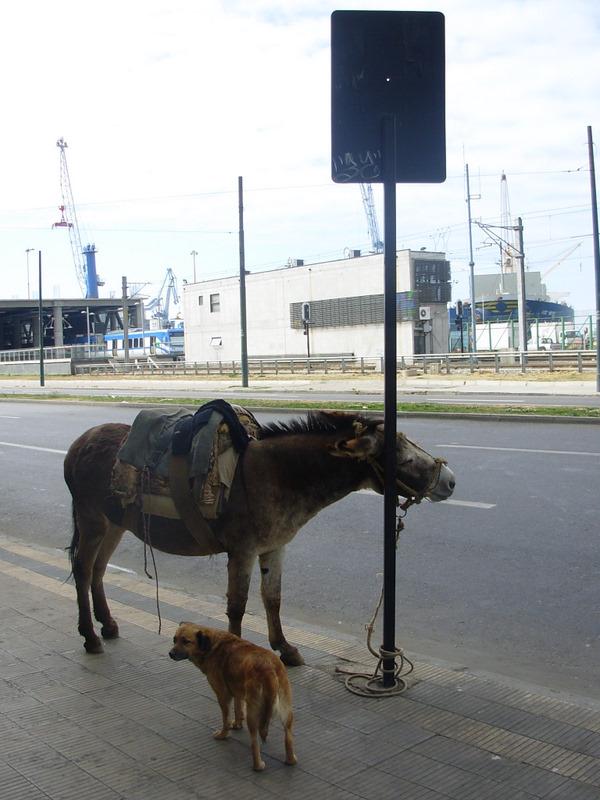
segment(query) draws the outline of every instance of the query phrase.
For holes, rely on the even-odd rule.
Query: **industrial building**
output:
[[[384,274],[382,253],[361,255],[360,251],[351,251],[350,257],[322,263],[308,264],[299,259],[279,269],[245,274],[248,358],[353,355],[359,357],[383,356]],[[410,356],[421,353],[448,352],[448,303],[451,299],[450,265],[442,252],[401,250],[397,254],[397,342],[399,355]],[[186,360],[193,362],[239,360],[241,347],[240,276],[233,276],[185,284],[183,292]]]
[[[64,347],[98,342],[102,344],[104,335],[108,330],[123,329],[123,298],[63,298],[47,299],[43,298],[41,305],[37,299],[28,299],[0,300],[0,351],[18,351],[40,347],[40,316],[42,324],[44,347]],[[130,326],[140,324],[143,317],[143,299],[127,301]]]

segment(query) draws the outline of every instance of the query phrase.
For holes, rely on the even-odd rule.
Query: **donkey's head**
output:
[[[424,497],[434,502],[445,500],[452,495],[455,484],[454,474],[447,466],[443,459],[435,458],[422,448],[410,440],[402,433],[396,433],[396,485],[398,494],[413,502],[420,502]],[[353,423],[351,435],[336,440],[331,453],[337,457],[353,458],[367,462],[372,468],[371,487],[381,494],[384,489],[384,425],[380,418],[359,417]]]

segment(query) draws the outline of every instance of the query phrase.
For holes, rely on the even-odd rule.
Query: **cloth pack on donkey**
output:
[[[251,412],[222,400],[215,400],[203,405],[193,414],[183,407],[166,412],[161,409],[142,410],[134,420],[129,434],[119,451],[112,473],[112,490],[119,498],[123,506],[137,505],[144,514],[182,520],[191,534],[206,527],[205,519],[216,519],[225,508],[240,454],[244,452],[250,440],[257,437],[260,426]]]

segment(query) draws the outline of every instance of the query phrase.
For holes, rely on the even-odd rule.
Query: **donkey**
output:
[[[104,423],[81,434],[70,447],[64,461],[64,476],[72,496],[74,531],[69,551],[76,588],[79,613],[78,629],[88,653],[102,653],[102,642],[94,630],[91,609],[101,626],[101,636],[106,639],[118,637],[118,626],[111,614],[102,583],[107,564],[126,530],[160,551],[187,556],[204,556],[220,552],[228,553],[227,613],[230,632],[240,635],[252,571],[258,557],[261,575],[261,594],[266,614],[269,643],[288,667],[304,663],[301,654],[285,638],[280,618],[282,561],[285,546],[312,517],[329,505],[360,489],[371,489],[383,494],[384,426],[380,416],[325,411],[309,413],[306,418],[263,425],[240,458],[224,513],[192,536],[181,519],[145,515],[135,502],[124,507],[111,487],[112,472],[119,449],[131,427],[120,423]],[[454,475],[442,459],[435,458],[401,433],[396,434],[396,490],[409,504],[426,499],[436,502],[450,498],[455,486]]]

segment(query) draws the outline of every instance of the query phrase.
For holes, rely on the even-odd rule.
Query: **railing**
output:
[[[588,351],[531,351],[522,355],[515,352],[498,353],[434,354],[398,358],[399,374],[441,374],[487,372],[498,374],[506,373],[538,371],[550,372],[569,371],[580,373],[596,370],[596,353]],[[383,359],[379,357],[365,357],[248,359],[248,372],[257,376],[281,375],[334,374],[345,373],[375,375],[383,373]],[[132,363],[114,362],[108,364],[78,364],[75,369],[76,374],[123,374],[177,376],[217,376],[235,377],[241,374],[241,361],[163,362],[138,360]]]
[[[479,351],[475,353],[455,353],[402,356],[397,359],[399,373],[426,374],[451,374],[457,372],[492,372],[496,374],[535,371],[558,372],[563,371],[586,372],[596,370],[596,352],[589,350],[557,350],[543,351],[531,350],[521,355],[514,350],[501,351]],[[44,348],[44,359],[50,361],[57,359],[71,360],[73,374],[110,375],[120,374],[182,376],[223,376],[234,377],[241,374],[240,360],[190,362],[166,360],[150,357],[145,359],[115,360],[108,358],[105,349],[100,345],[84,345]],[[281,357],[248,359],[249,373],[257,376],[344,373],[372,375],[383,373],[383,358],[339,355],[326,357]],[[0,364],[39,362],[39,347],[19,350],[0,351]]]
[[[73,361],[88,359],[101,359],[106,358],[106,351],[103,345],[89,344],[80,344],[57,347],[43,347],[43,354],[44,360],[69,359]],[[40,349],[39,348],[28,348],[0,351],[0,363],[9,363],[35,361],[40,361]]]

